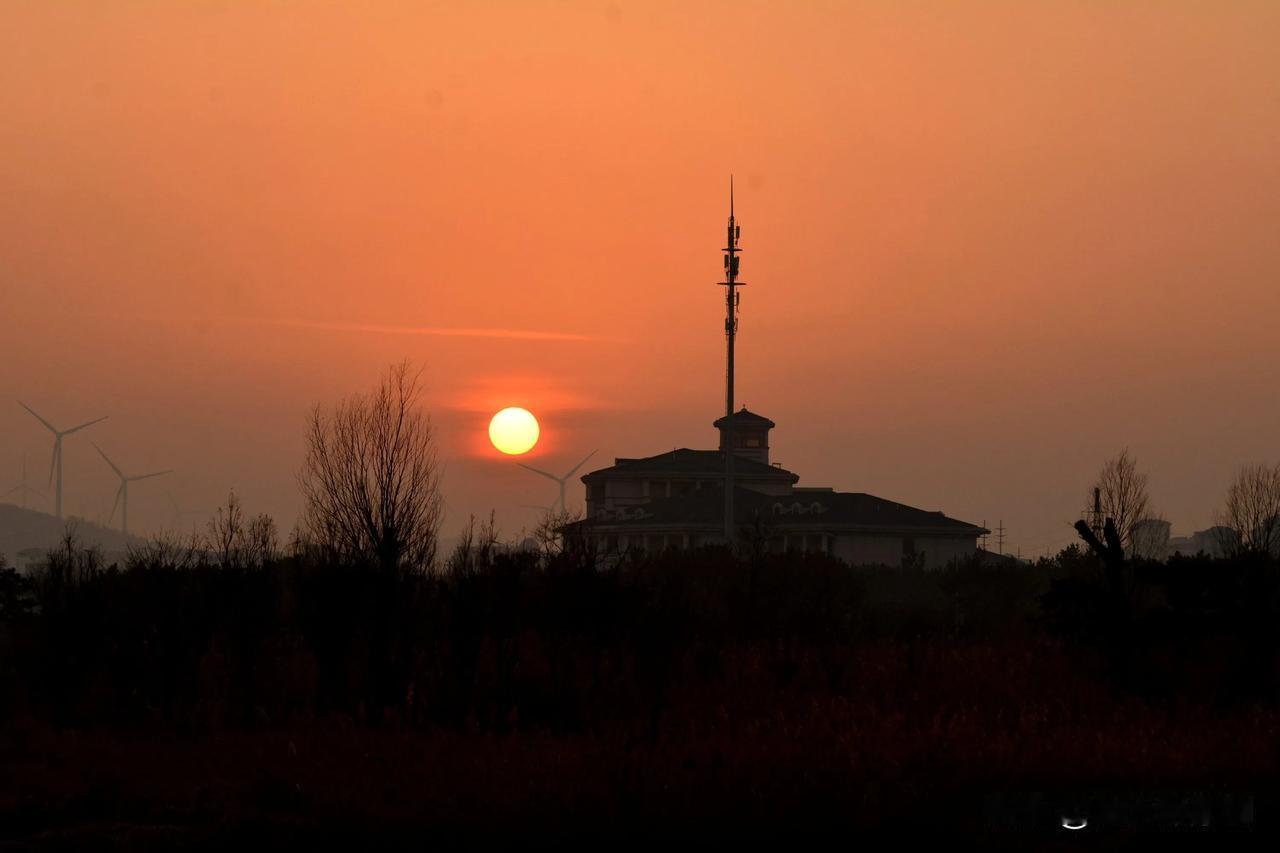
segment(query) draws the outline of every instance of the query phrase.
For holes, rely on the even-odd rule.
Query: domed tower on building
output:
[[[769,465],[769,431],[777,425],[772,420],[749,411],[745,406],[731,416],[723,416],[715,421],[713,425],[720,433],[719,451],[729,450],[728,444],[732,442],[732,450],[737,456],[751,459]]]

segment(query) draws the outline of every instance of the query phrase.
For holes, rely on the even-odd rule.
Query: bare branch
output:
[[[391,366],[376,389],[369,394],[351,396],[327,412],[319,406],[312,411],[306,437],[306,458],[298,479],[306,502],[304,525],[309,538],[333,556],[378,565],[388,570],[426,571],[436,564],[438,532],[443,513],[438,463],[430,421],[418,406],[420,372],[412,372],[407,361]]]
[[[1100,492],[1103,516],[1112,520],[1121,546],[1127,549],[1131,546],[1134,525],[1148,516],[1149,500],[1147,489],[1147,475],[1137,470],[1136,462],[1126,447],[1119,455],[1105,462],[1095,486]]]
[[[1224,506],[1218,517],[1219,527],[1233,531],[1233,536],[1219,536],[1225,553],[1251,553],[1276,555],[1280,550],[1280,465],[1253,464],[1245,466],[1237,471],[1227,493]]]

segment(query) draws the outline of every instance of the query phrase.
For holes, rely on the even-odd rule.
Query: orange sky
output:
[[[295,481],[307,408],[371,386],[387,363],[406,356],[426,366],[428,397],[447,467],[448,531],[493,506],[508,534],[535,520],[520,504],[550,502],[555,488],[485,449],[484,426],[497,407],[525,404],[544,422],[535,464],[565,469],[593,447],[606,459],[712,445],[723,392],[720,268],[728,173],[736,173],[744,252],[738,399],[777,421],[773,456],[810,484],[864,491],[1009,530],[1008,547],[1034,554],[1066,543],[1090,479],[1104,458],[1127,444],[1150,474],[1153,501],[1181,533],[1209,525],[1234,465],[1280,456],[1276,325],[1280,294],[1280,4],[1265,2],[901,2],[827,3],[9,2],[0,11],[0,402],[0,492],[16,482],[22,453],[42,479],[48,463],[47,435],[13,400],[21,398],[58,423],[111,415],[90,434],[127,470],[177,469],[167,480],[141,483],[131,492],[131,526],[145,530],[169,521],[168,492],[191,509],[213,505],[230,488],[289,528],[299,508]],[[91,516],[108,512],[114,486],[109,472],[79,435],[67,443],[66,510]],[[403,334],[402,329],[531,331],[534,335]]]

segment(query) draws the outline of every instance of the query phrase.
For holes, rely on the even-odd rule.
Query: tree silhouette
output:
[[[1223,510],[1219,516],[1219,527],[1234,530],[1235,536],[1219,536],[1225,552],[1275,554],[1280,547],[1280,465],[1252,464],[1238,470],[1228,489]]]
[[[1121,547],[1127,549],[1131,544],[1134,525],[1148,516],[1149,502],[1146,474],[1138,471],[1135,460],[1126,448],[1117,456],[1106,461],[1094,486],[1100,491],[1102,515],[1106,518],[1111,519]]]
[[[208,523],[208,546],[218,564],[223,568],[260,568],[276,558],[278,550],[278,538],[274,520],[264,513],[250,518],[246,517],[238,497],[231,491],[225,507],[219,507]]]
[[[311,414],[306,439],[306,456],[298,481],[306,503],[303,521],[314,543],[341,558],[376,565],[390,572],[428,570],[434,565],[443,506],[433,432],[428,418],[418,407],[420,392],[418,373],[411,372],[408,361],[391,366],[374,392],[350,396],[328,412],[318,405]]]

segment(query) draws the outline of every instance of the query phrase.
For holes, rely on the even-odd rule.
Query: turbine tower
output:
[[[562,512],[566,511],[566,483],[578,469],[590,459],[597,451],[593,450],[562,477],[558,477],[550,473],[522,463],[516,463],[526,469],[555,481],[559,486],[559,494],[558,499],[549,509],[554,510],[557,504]]]
[[[29,495],[33,494],[43,498],[48,498],[43,493],[29,486],[27,478],[26,459],[25,453],[22,458],[22,478],[20,483],[5,493],[4,497],[19,491],[22,500],[21,507],[26,510]]]
[[[733,419],[734,415],[735,343],[738,324],[737,316],[740,296],[735,288],[746,284],[737,280],[739,268],[738,243],[740,228],[736,223],[734,212],[733,182],[731,175],[730,188],[730,211],[727,230],[727,239],[723,261],[726,279],[718,284],[726,288],[726,308],[725,331],[727,342],[726,397],[725,458],[725,493],[724,524],[726,541],[731,545],[735,538],[734,511],[734,460]]]
[[[199,516],[205,514],[199,510],[184,510],[172,493],[170,491],[168,498],[173,511],[174,531],[180,531],[183,519],[188,516]],[[193,521],[193,530],[195,525]]]
[[[45,426],[54,436],[53,454],[51,459],[50,480],[52,484],[56,468],[55,507],[55,515],[60,521],[63,516],[62,510],[63,496],[63,467],[62,446],[64,437],[106,419],[105,416],[83,423],[70,429],[60,431],[24,403],[18,401],[20,405]]]
[[[108,458],[101,448],[94,443],[95,448],[120,479],[120,483],[108,522],[108,525],[114,518],[115,512],[118,506],[123,502],[122,513],[122,523],[121,532],[127,536],[128,532],[127,524],[128,518],[128,487],[130,482],[146,479],[170,473],[172,469],[165,470],[141,475],[127,476]]]

